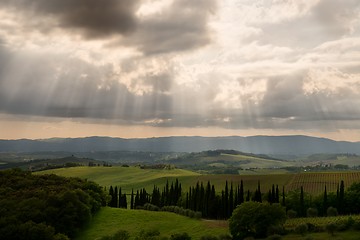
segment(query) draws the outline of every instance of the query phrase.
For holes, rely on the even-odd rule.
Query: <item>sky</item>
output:
[[[337,140],[360,141],[360,1],[354,0],[128,0],[0,0],[0,139],[102,136],[137,138],[166,136],[293,135],[306,135],[331,138]]]

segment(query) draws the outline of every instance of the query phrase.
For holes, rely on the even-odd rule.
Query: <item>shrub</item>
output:
[[[337,209],[333,207],[329,207],[327,210],[327,216],[337,216],[338,214],[338,210]]]
[[[330,223],[326,225],[326,229],[328,233],[332,236],[334,236],[335,230],[336,232],[337,227],[335,223]]]
[[[219,235],[218,239],[221,240],[232,240],[232,237],[230,235],[226,234],[221,234],[223,235]]]
[[[203,236],[199,239],[202,240],[219,240],[216,236],[206,235],[204,236]]]
[[[202,215],[202,213],[200,212],[195,212],[194,217],[196,219],[201,219]]]
[[[154,240],[159,238],[160,234],[159,230],[155,229],[151,229],[151,230],[144,231],[146,230],[141,230],[139,234],[135,239],[136,240]]]
[[[315,208],[308,208],[306,213],[307,215],[307,217],[317,217],[318,215],[318,210]]]
[[[301,224],[299,225],[295,228],[295,232],[303,236],[305,236],[308,231],[308,225],[304,223],[305,224]]]
[[[353,227],[354,230],[360,231],[360,221],[355,221],[352,227]]]
[[[191,237],[186,233],[181,233],[179,234],[175,234],[171,236],[170,240],[191,240]]]
[[[128,240],[130,237],[129,233],[125,230],[120,230],[116,232],[113,236],[113,240]]]
[[[287,211],[287,217],[290,218],[296,218],[297,214],[298,213],[294,210],[291,209]]]
[[[285,234],[285,230],[284,227],[280,226],[276,226],[272,225],[273,226],[268,227],[267,233],[269,236],[274,235],[283,235]]]
[[[282,237],[280,235],[276,234],[270,236],[266,239],[271,240],[281,240]]]

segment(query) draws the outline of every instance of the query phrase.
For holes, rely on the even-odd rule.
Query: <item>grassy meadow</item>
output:
[[[129,210],[117,208],[111,208],[107,207],[102,209],[95,216],[89,224],[86,229],[79,233],[77,238],[74,240],[95,240],[107,235],[112,235],[119,230],[124,230],[128,231],[131,237],[131,240],[137,236],[141,230],[159,230],[162,236],[170,237],[173,234],[186,232],[191,236],[193,240],[201,239],[201,236],[208,235],[218,236],[222,234],[228,234],[229,232],[227,222],[212,220],[210,221],[193,219],[175,214],[176,213],[162,212],[156,212],[141,210]]]

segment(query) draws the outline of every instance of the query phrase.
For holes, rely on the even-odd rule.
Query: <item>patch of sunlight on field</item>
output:
[[[78,177],[90,180],[95,182],[102,186],[123,186],[127,189],[135,184],[144,185],[144,183],[149,182],[161,178],[185,176],[189,176],[198,175],[197,173],[191,171],[180,169],[141,169],[137,167],[121,167],[115,166],[111,167],[81,167],[65,168],[43,171],[36,174],[55,174],[67,177]]]
[[[95,215],[91,222],[84,231],[80,232],[75,240],[95,240],[107,235],[111,235],[120,230],[125,230],[129,232],[131,237],[130,239],[134,239],[141,230],[159,230],[162,236],[170,237],[173,234],[186,232],[191,236],[193,240],[198,240],[204,235],[209,235],[218,236],[222,234],[228,234],[228,227],[225,221],[211,221],[211,223],[203,220],[198,220],[178,215],[174,213],[162,212],[154,212],[142,210],[130,210],[115,208],[110,208],[106,207],[106,208],[101,209],[99,213]]]

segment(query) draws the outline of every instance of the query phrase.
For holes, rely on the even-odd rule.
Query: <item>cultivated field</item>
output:
[[[280,191],[284,185],[286,191],[296,190],[303,186],[305,192],[315,195],[321,194],[324,190],[326,184],[328,192],[335,192],[340,181],[343,180],[346,188],[355,182],[360,181],[360,171],[327,172],[323,173],[273,174],[239,175],[215,175],[199,174],[191,171],[180,169],[141,169],[138,167],[75,167],[73,168],[65,168],[50,170],[39,172],[36,174],[46,174],[53,173],[63,176],[84,178],[94,181],[103,186],[108,187],[111,185],[121,187],[123,191],[130,193],[132,188],[136,189],[145,188],[148,192],[153,189],[154,184],[161,188],[165,185],[167,180],[171,182],[178,178],[183,187],[183,191],[187,191],[190,186],[194,186],[199,181],[205,184],[209,181],[214,184],[217,191],[221,191],[224,187],[226,181],[231,182],[236,186],[242,179],[244,183],[244,189],[252,191],[256,189],[258,182],[260,182],[262,192],[266,192],[271,188],[272,184],[279,185]]]

